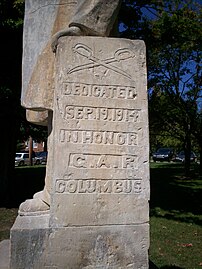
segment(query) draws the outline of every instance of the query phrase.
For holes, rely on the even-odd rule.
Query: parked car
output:
[[[35,156],[33,159],[33,164],[36,165],[40,165],[41,163],[41,159]]]
[[[173,157],[174,154],[172,149],[168,148],[159,148],[157,151],[152,154],[153,160],[154,162],[159,161],[171,161]]]
[[[183,151],[181,151],[176,155],[175,160],[177,162],[185,162],[185,152]],[[190,161],[193,162],[197,161],[197,157],[196,154],[192,151],[191,150]]]
[[[29,165],[29,153],[16,153],[15,160],[15,166],[18,166]]]
[[[35,164],[37,162],[39,164],[46,164],[47,162],[47,156],[48,152],[35,152]]]
[[[15,166],[21,166],[28,165],[30,164],[29,160],[30,162],[29,157],[29,153],[27,152],[19,152],[21,153],[16,153],[15,158]],[[34,165],[37,165],[41,164],[41,159],[38,159],[35,155],[35,153],[33,153],[32,160]]]

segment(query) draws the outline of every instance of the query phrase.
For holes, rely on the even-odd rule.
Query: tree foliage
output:
[[[201,21],[202,14],[201,5],[198,1],[182,0],[136,1],[124,0],[122,8],[123,13],[120,14],[121,28],[121,36],[134,39],[138,38],[142,39],[146,42],[147,52],[148,78],[149,105],[150,117],[150,141],[157,146],[160,142],[164,146],[168,146],[172,140],[178,150],[180,146],[185,149],[186,157],[186,167],[189,167],[189,156],[191,149],[193,143],[197,141],[199,151],[202,151],[202,116],[201,67],[202,28]]]
[[[201,6],[195,3],[186,1],[169,1],[169,5],[160,12],[157,19],[152,21],[149,26],[149,38],[152,44],[148,46],[148,79],[149,83],[151,128],[157,125],[157,120],[160,124],[159,127],[163,128],[163,131],[170,131],[170,136],[177,136],[183,142],[185,151],[186,161],[186,168],[189,167],[189,156],[191,149],[191,143],[196,133],[201,137],[201,128],[199,127],[201,123],[202,91],[201,84],[202,80],[201,65],[202,30],[201,19]],[[201,146],[201,140],[198,139],[199,149]]]
[[[16,29],[22,26],[23,22],[24,6],[24,1],[16,0],[18,1],[12,0],[1,0],[0,3],[0,25],[1,29],[4,28],[11,29],[9,28]]]

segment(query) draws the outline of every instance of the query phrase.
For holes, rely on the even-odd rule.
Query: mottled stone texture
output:
[[[60,39],[60,43],[57,51],[55,105],[53,126],[54,146],[54,155],[53,159],[54,167],[51,225],[55,226],[64,227],[71,225],[115,225],[138,224],[148,222],[149,218],[148,201],[149,197],[148,126],[145,58],[145,47],[143,42],[111,38],[82,37],[76,38],[69,37]]]
[[[56,67],[53,130],[53,167],[50,215],[44,225],[43,216],[35,217],[20,217],[12,229],[12,250],[13,254],[11,269],[25,268],[92,269],[148,269],[149,227],[149,158],[148,125],[145,46],[143,42],[120,39],[92,37],[64,37],[59,40],[59,44],[56,56]]]
[[[50,231],[49,226],[49,215],[42,216],[36,216],[22,217],[18,216],[11,230],[10,250],[11,254],[10,261],[10,269],[32,269],[34,268],[39,269],[45,268],[44,266],[45,262],[43,256],[46,252],[46,248],[47,248]]]
[[[119,269],[148,268],[148,259],[147,255],[149,241],[148,224],[124,226],[95,226],[56,228],[49,228],[43,223],[44,217],[37,218],[36,216],[31,218],[30,224],[25,220],[31,217],[24,217],[18,218],[12,230],[12,239],[11,243],[12,249],[11,269],[20,269],[24,268],[29,269],[55,268],[60,269],[107,269]],[[37,222],[38,226],[32,225],[31,222]]]
[[[106,0],[52,0],[25,0],[25,12],[23,36],[23,54],[22,77],[22,88],[21,103],[27,110],[27,119],[28,121],[42,125],[47,125],[47,119],[48,115],[47,110],[53,110],[54,80],[54,60],[55,58],[51,48],[51,39],[53,35],[69,26],[76,26],[82,29],[82,35],[112,36],[116,33],[114,26],[121,1],[117,0],[110,1]]]
[[[68,26],[73,15],[77,1],[67,0],[25,0],[25,13],[23,35],[22,84],[21,103],[27,110],[27,114],[26,116],[28,121],[42,125],[47,125],[48,111],[53,109],[54,79],[54,64],[55,58],[51,48],[51,38],[53,34]]]

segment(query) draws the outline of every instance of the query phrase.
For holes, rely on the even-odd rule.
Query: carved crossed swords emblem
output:
[[[132,77],[123,70],[116,66],[111,64],[111,63],[115,62],[119,62],[131,58],[135,57],[135,55],[131,50],[127,48],[119,49],[115,52],[113,57],[102,60],[94,56],[93,57],[93,52],[91,48],[90,48],[84,44],[80,43],[77,43],[72,49],[74,53],[77,53],[83,57],[87,58],[89,61],[89,63],[84,63],[86,64],[79,65],[71,69],[66,73],[70,74],[75,72],[86,69],[91,68],[102,66],[106,68],[124,76],[130,79]]]

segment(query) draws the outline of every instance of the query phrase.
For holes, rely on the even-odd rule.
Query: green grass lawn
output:
[[[184,268],[189,269],[202,268],[202,227],[193,223],[189,223],[176,221],[165,217],[154,217],[152,216],[150,220],[151,228],[150,258],[153,263],[159,268]]]
[[[183,165],[176,163],[151,163],[151,181],[150,222],[151,226],[150,259],[159,269],[169,269],[173,268],[184,269],[202,269],[202,180],[199,180],[199,176],[197,172],[198,166],[194,164],[189,178],[184,177]],[[13,204],[16,207],[27,198],[31,198],[34,193],[43,188],[43,182],[45,174],[45,167],[41,166],[37,167],[32,167],[16,168],[16,177],[13,183]],[[17,208],[6,209],[0,207],[0,241],[9,238],[9,231],[14,221],[17,214]]]
[[[3,239],[8,239],[10,235],[10,229],[12,226],[14,222],[17,215],[17,208],[8,209],[4,208],[0,208],[0,241],[5,240]]]
[[[184,170],[182,165],[178,163],[151,163],[151,182],[150,221],[151,227],[150,260],[159,268],[174,268],[193,269],[202,268],[202,186],[202,180],[199,180],[198,169],[197,164],[193,164],[189,179],[184,177]]]

